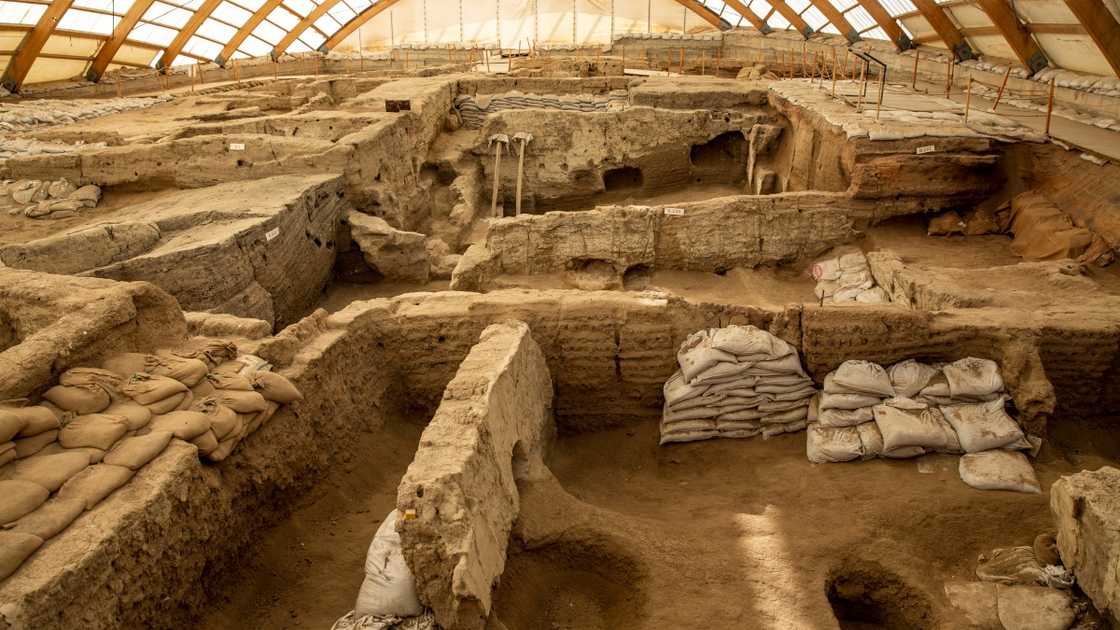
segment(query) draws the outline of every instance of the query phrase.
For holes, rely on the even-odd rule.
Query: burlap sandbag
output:
[[[209,415],[211,422],[211,428],[219,441],[226,439],[228,435],[241,429],[242,423],[236,412],[218,402],[216,398],[210,397],[197,402],[191,409]]]
[[[147,406],[154,416],[168,413],[172,411],[189,409],[193,402],[193,395],[189,390],[174,395],[162,400]]]
[[[190,388],[194,398],[196,401],[215,395],[216,389],[209,379],[203,379],[196,385]]]
[[[94,507],[114,491],[125,484],[133,476],[133,471],[126,467],[107,464],[98,464],[87,468],[66,482],[58,492],[58,498],[65,500],[75,500],[83,502],[87,510]]]
[[[251,391],[229,390],[219,390],[215,396],[220,403],[232,409],[238,413],[258,413],[267,409],[268,407],[266,399],[259,393]]]
[[[208,430],[190,441],[198,448],[200,457],[206,457],[213,452],[219,447],[219,442],[214,434],[212,430]]]
[[[16,456],[21,459],[33,456],[38,453],[50,444],[56,441],[58,436],[58,429],[44,432],[31,437],[18,439],[14,440]]]
[[[281,404],[288,404],[302,399],[302,395],[294,385],[284,376],[271,372],[261,372],[255,374],[252,380],[254,390],[261,394],[267,400]]]
[[[1086,228],[1076,226],[1068,215],[1042,195],[1028,190],[1012,199],[1011,228],[1014,238],[1011,244],[1012,251],[1027,260],[1057,260],[1067,258],[1078,258],[1088,249],[1093,239],[1092,233]]]
[[[207,459],[214,462],[220,462],[227,458],[235,449],[240,442],[242,438],[239,433],[235,433],[232,437],[229,437],[219,442],[219,447],[207,455]]]
[[[104,450],[108,450],[129,431],[129,423],[125,417],[105,414],[90,414],[78,416],[60,431],[58,441],[65,448],[73,448],[92,447]]]
[[[54,498],[41,505],[37,509],[16,521],[9,530],[13,532],[34,535],[46,541],[66,529],[85,509],[84,502],[77,500],[69,500]]]
[[[174,411],[169,413],[154,417],[149,427],[153,433],[163,431],[171,432],[175,437],[186,441],[190,441],[210,430],[210,418],[205,414],[194,411]]]
[[[43,406],[33,406],[14,409],[7,409],[0,413],[15,415],[24,425],[16,437],[22,438],[31,437],[47,431],[55,430],[60,428],[60,419],[53,411]]]
[[[0,442],[9,442],[17,436],[26,424],[23,419],[10,411],[6,409],[0,409]]]
[[[0,444],[0,468],[18,458],[18,455],[16,451],[16,446],[15,442],[5,442]]]
[[[103,361],[101,367],[115,373],[124,378],[127,378],[136,373],[144,373],[148,355],[139,353],[118,353],[110,356]]]
[[[189,388],[182,383],[171,378],[141,373],[134,373],[122,385],[122,392],[140,404],[147,406],[153,405],[172,397],[189,392]]]
[[[124,438],[104,457],[104,463],[128,468],[135,471],[141,468],[165,450],[172,437],[172,433],[168,431],[154,431],[146,435]]]
[[[149,424],[153,414],[147,407],[133,401],[123,401],[112,404],[103,412],[107,415],[111,415],[121,417],[125,419],[127,423],[129,431],[136,431],[145,427]]]
[[[172,378],[190,387],[195,385],[202,381],[209,371],[209,366],[204,362],[198,359],[181,357],[168,353],[160,352],[146,357],[145,372],[150,374]]]
[[[0,525],[4,525],[12,522],[35,510],[47,500],[49,492],[46,488],[34,482],[23,480],[5,480],[0,482],[0,497],[4,497],[0,502]]]
[[[89,459],[87,455],[80,453],[59,453],[61,454],[38,455],[21,460],[14,464],[14,469],[11,475],[12,479],[32,482],[44,487],[52,492],[60,488],[64,483],[89,465]]]
[[[43,539],[29,534],[6,531],[0,531],[0,580],[4,579],[14,573],[25,560],[37,549],[43,544]]]
[[[253,391],[253,384],[250,379],[236,374],[230,374],[214,372],[208,375],[207,379],[213,386],[216,390],[230,390]]]
[[[223,339],[205,339],[197,338],[192,341],[193,349],[176,351],[172,353],[177,356],[202,360],[212,369],[221,364],[236,358],[239,354],[236,344],[231,341]]]
[[[49,389],[44,393],[43,397],[64,410],[80,415],[84,414],[99,413],[109,406],[111,401],[108,392],[100,386],[92,385],[58,385]]]
[[[121,398],[120,386],[123,377],[112,371],[103,369],[78,367],[69,369],[60,376],[59,381],[61,385],[74,386],[96,386],[105,390],[113,400]]]

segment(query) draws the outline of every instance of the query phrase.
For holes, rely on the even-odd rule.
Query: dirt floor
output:
[[[357,455],[317,485],[293,507],[291,516],[280,525],[265,532],[258,548],[249,550],[238,574],[224,576],[227,584],[213,591],[227,594],[222,600],[213,602],[213,611],[196,626],[200,630],[241,630],[252,628],[275,630],[315,629],[325,630],[353,607],[363,576],[366,550],[383,518],[395,507],[399,482],[414,456],[424,424],[401,420],[388,422],[379,432],[366,434],[352,450]]]
[[[658,448],[654,423],[565,438],[557,444],[551,466],[563,490],[545,483],[525,488],[521,528],[531,532],[526,550],[512,558],[497,600],[497,613],[509,629],[548,628],[571,630],[616,628],[834,628],[836,623],[826,593],[830,580],[897,584],[884,606],[907,627],[931,627],[943,621],[954,627],[942,586],[948,581],[973,581],[978,555],[998,547],[1031,544],[1035,535],[1052,527],[1046,491],[1060,475],[1103,464],[1108,458],[1090,448],[1074,465],[1063,456],[1036,465],[1045,494],[1037,495],[973,490],[959,480],[955,456],[931,456],[910,460],[814,465],[806,460],[804,432],[767,440],[717,440]],[[845,622],[841,627],[872,627]]]

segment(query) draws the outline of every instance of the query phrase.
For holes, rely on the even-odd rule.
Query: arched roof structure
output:
[[[622,34],[644,32],[700,32],[746,27],[764,33],[791,29],[807,38],[818,32],[840,35],[853,42],[863,39],[886,40],[902,50],[918,44],[948,49],[959,59],[985,56],[1013,60],[1034,71],[1050,66],[1110,77],[1120,76],[1120,8],[1115,0],[0,0],[0,84],[15,92],[22,84],[83,76],[96,82],[107,70],[124,67],[157,68],[196,62],[226,63],[241,58],[357,47],[363,37],[362,48],[406,44],[500,45],[605,43]]]

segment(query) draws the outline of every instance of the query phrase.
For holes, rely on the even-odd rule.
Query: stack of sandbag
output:
[[[826,303],[851,303],[884,304],[890,303],[890,298],[886,291],[876,285],[865,255],[859,250],[815,262],[809,269],[810,276],[816,281],[815,294],[820,301]]]
[[[928,365],[912,360],[903,361],[886,369],[868,361],[847,361],[825,378],[824,393],[813,402],[807,437],[807,456],[814,463],[839,462],[878,457],[903,458],[919,456],[928,452],[964,453],[961,463],[962,478],[975,487],[994,488],[1001,485],[1021,489],[1022,463],[1031,468],[1024,455],[1015,451],[1037,449],[1038,443],[1027,438],[1005,409],[1007,398],[998,366],[994,361],[970,357],[946,364]],[[984,470],[991,470],[994,477],[985,481],[979,477]],[[1006,471],[1012,462],[1018,466],[1014,472]],[[1014,483],[1005,480],[1010,477],[1016,478]]]
[[[752,326],[730,326],[726,328],[702,330],[692,334],[681,345],[677,355],[680,369],[669,378],[663,389],[665,400],[661,425],[660,444],[694,441],[718,437],[745,438],[762,434],[764,438],[805,428],[809,401],[815,392],[812,382],[805,373],[794,348],[776,336]]]
[[[332,626],[332,630],[380,630],[393,628],[423,630],[435,630],[434,617],[425,610],[418,597],[414,577],[403,556],[400,537],[396,530],[399,512],[393,509],[380,525],[368,549],[365,564],[365,577],[359,591],[354,610],[340,619]]]
[[[67,414],[58,409],[41,405],[37,406],[24,406],[24,400],[0,404],[0,467],[17,459],[29,457],[41,451],[49,445],[57,441],[62,418]]]

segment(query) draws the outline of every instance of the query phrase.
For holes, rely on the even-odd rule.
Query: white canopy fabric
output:
[[[376,50],[398,45],[500,45],[507,48],[536,45],[602,44],[621,34],[645,32],[701,33],[736,27],[832,33],[855,38],[892,40],[953,49],[967,48],[970,54],[1034,66],[1040,64],[1115,78],[1120,70],[1120,8],[1115,0],[677,0],[0,0],[0,66],[5,87],[86,75],[93,81],[114,68],[157,67],[320,50]]]

